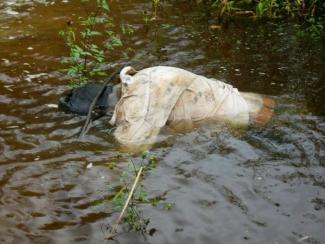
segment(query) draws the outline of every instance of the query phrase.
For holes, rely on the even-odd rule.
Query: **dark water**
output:
[[[242,20],[225,24],[220,31],[209,28],[218,21],[206,11],[193,3],[165,1],[159,9],[159,20],[148,24],[143,23],[144,10],[151,14],[151,5],[142,1],[122,1],[111,4],[117,22],[127,21],[137,30],[125,43],[135,49],[135,55],[141,60],[136,64],[139,68],[160,64],[181,67],[203,75],[223,80],[236,86],[241,90],[270,94],[278,102],[273,121],[265,128],[250,128],[244,133],[218,125],[211,125],[183,135],[174,136],[171,140],[155,147],[153,151],[159,157],[159,165],[146,178],[144,183],[151,196],[165,195],[166,201],[176,204],[170,211],[160,207],[143,206],[143,214],[150,219],[149,229],[156,229],[155,233],[145,239],[138,233],[124,233],[117,238],[122,243],[325,243],[325,132],[324,107],[325,51],[321,41],[311,44],[295,39],[293,26],[285,23],[279,25]],[[116,193],[109,187],[117,182],[120,172],[128,160],[128,155],[120,152],[108,130],[107,119],[98,120],[83,141],[76,138],[84,119],[62,113],[47,104],[55,104],[60,96],[67,90],[67,78],[60,70],[63,66],[59,61],[69,53],[58,35],[58,31],[65,28],[68,21],[85,13],[85,7],[78,1],[35,1],[1,0],[0,5],[0,175],[0,243],[102,243],[105,226],[112,224],[116,217],[109,200]],[[108,67],[115,67],[126,61],[116,56]],[[114,162],[119,166],[112,170],[107,166]],[[93,163],[93,168],[87,168],[88,163]]]

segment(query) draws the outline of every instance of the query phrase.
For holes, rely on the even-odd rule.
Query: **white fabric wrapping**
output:
[[[167,122],[170,124],[177,123],[178,121],[199,122],[210,119],[226,120],[242,124],[248,124],[249,118],[249,110],[248,105],[245,100],[236,89],[229,85],[219,81],[194,74],[188,71],[178,68],[162,66],[157,66],[136,72],[132,67],[127,67],[122,70],[120,74],[122,85],[122,93],[121,98],[117,104],[112,118],[110,123],[117,126],[114,135],[119,142],[125,145],[137,145],[150,144],[154,143],[160,130]]]

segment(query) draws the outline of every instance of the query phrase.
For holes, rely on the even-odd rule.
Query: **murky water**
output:
[[[156,231],[145,239],[138,233],[125,233],[117,237],[120,243],[323,243],[325,239],[325,133],[324,106],[325,52],[321,42],[310,44],[296,40],[293,28],[283,22],[280,26],[270,23],[254,23],[245,20],[227,23],[220,31],[208,28],[217,21],[205,11],[186,1],[180,3],[164,2],[159,9],[160,20],[146,25],[143,20],[143,10],[151,12],[151,5],[140,1],[122,1],[111,4],[117,21],[126,20],[136,28],[136,33],[125,42],[134,48],[137,56],[141,58],[138,68],[161,64],[181,67],[197,73],[223,80],[245,91],[251,91],[272,95],[278,103],[273,120],[266,128],[250,128],[244,133],[216,125],[198,129],[190,133],[176,136],[152,150],[159,156],[159,165],[143,181],[152,197],[164,194],[166,201],[176,203],[170,211],[159,207],[143,206],[143,214],[151,219],[148,228]],[[117,179],[128,158],[126,154],[120,154],[109,131],[106,118],[97,121],[83,141],[76,139],[84,118],[65,114],[47,105],[55,103],[67,89],[67,78],[61,71],[60,59],[69,53],[57,32],[65,27],[67,22],[85,13],[85,8],[77,1],[35,1],[1,0],[0,5],[0,129],[0,243],[101,243],[104,237],[103,229],[117,218],[109,201],[114,194],[110,187]],[[117,66],[126,60],[114,58],[111,67]],[[119,166],[113,170],[106,166],[114,162]],[[90,163],[94,163],[92,168],[85,167]]]

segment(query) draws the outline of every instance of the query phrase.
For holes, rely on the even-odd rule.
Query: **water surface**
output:
[[[232,21],[223,25],[221,30],[212,30],[210,26],[218,23],[216,18],[193,3],[166,1],[159,8],[159,20],[145,24],[143,12],[152,13],[151,5],[142,1],[122,1],[111,4],[116,23],[127,22],[135,28],[135,34],[126,41],[126,45],[132,47],[140,61],[135,64],[140,68],[156,65],[171,65],[187,69],[193,72],[225,81],[243,90],[271,95],[278,102],[274,118],[266,128],[250,128],[244,132],[218,125],[211,125],[186,134],[176,136],[152,149],[159,159],[159,165],[145,178],[144,183],[151,196],[163,195],[167,201],[175,204],[171,210],[165,210],[161,207],[142,206],[143,214],[151,219],[148,228],[156,231],[145,238],[137,233],[124,233],[118,236],[119,243],[324,243],[325,237],[325,160],[324,81],[325,77],[324,46],[323,42],[308,43],[296,39],[292,25],[285,23],[255,22],[248,20]],[[99,243],[104,239],[103,230],[116,219],[117,215],[113,210],[110,201],[115,192],[110,187],[117,182],[120,172],[129,160],[127,154],[120,152],[109,131],[107,118],[99,120],[83,140],[76,139],[84,118],[66,114],[48,105],[57,103],[60,96],[69,89],[67,85],[68,79],[60,70],[64,67],[59,61],[68,55],[68,50],[58,35],[59,30],[66,28],[67,23],[90,10],[78,1],[11,1],[0,1],[0,210],[0,243]],[[114,55],[107,69],[115,68],[126,61],[118,55]],[[114,170],[107,167],[113,163],[118,164]],[[140,159],[135,156],[134,161],[139,164]],[[89,163],[93,164],[93,168],[86,168]]]

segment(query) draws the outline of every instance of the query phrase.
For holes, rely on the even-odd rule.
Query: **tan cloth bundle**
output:
[[[250,107],[255,106],[257,113],[262,105],[255,105],[248,102],[243,98],[243,94],[239,93],[237,89],[220,81],[197,75],[185,70],[178,68],[162,66],[155,67],[144,69],[138,72],[131,67],[127,67],[122,70],[120,74],[122,85],[122,91],[121,98],[117,104],[112,118],[110,123],[117,126],[114,135],[119,142],[125,145],[137,145],[150,144],[154,143],[161,128],[167,124],[172,125],[183,124],[195,122],[201,122],[208,119],[228,121],[238,124],[248,124],[249,120]],[[249,98],[259,99],[255,93],[255,97],[251,94]]]

